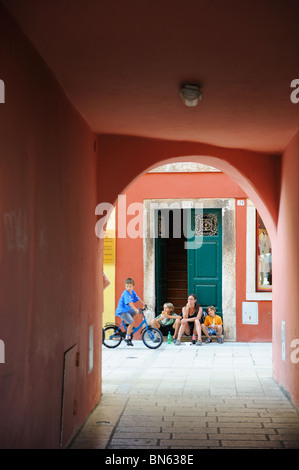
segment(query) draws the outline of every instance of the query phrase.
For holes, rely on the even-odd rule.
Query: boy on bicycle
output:
[[[131,278],[127,278],[125,281],[125,289],[120,297],[116,311],[116,316],[120,317],[124,321],[128,324],[127,332],[125,340],[128,346],[133,346],[131,339],[131,334],[134,324],[134,319],[135,315],[139,313],[139,310],[135,307],[134,303],[140,301],[144,306],[144,304],[133,289],[134,287],[134,280]]]

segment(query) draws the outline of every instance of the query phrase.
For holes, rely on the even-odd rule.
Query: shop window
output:
[[[256,288],[258,292],[272,291],[272,255],[270,238],[267,231],[265,226],[258,212],[256,210],[256,245],[257,249],[256,258]]]

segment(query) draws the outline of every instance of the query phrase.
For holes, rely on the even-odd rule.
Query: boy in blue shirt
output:
[[[129,346],[133,346],[131,339],[131,334],[134,324],[134,316],[139,313],[139,310],[135,307],[134,303],[140,301],[144,305],[141,300],[133,289],[134,285],[134,280],[131,278],[127,278],[125,281],[125,289],[120,297],[116,311],[116,316],[121,317],[121,319],[125,321],[128,325],[127,332],[125,340]]]

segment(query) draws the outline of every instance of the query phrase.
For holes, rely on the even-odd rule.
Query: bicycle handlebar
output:
[[[141,313],[142,313],[146,310],[148,309],[147,305],[144,305],[144,308],[140,308],[139,311]]]

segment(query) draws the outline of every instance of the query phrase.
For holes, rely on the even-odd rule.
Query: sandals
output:
[[[212,339],[208,337],[205,341],[205,343],[212,343]],[[224,343],[223,342],[223,339],[221,338],[217,338],[217,342],[220,344]]]

